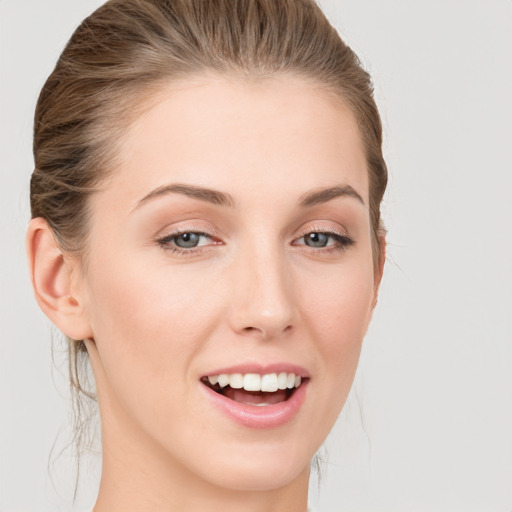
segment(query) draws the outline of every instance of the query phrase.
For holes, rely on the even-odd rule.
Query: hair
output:
[[[382,229],[380,206],[387,183],[387,171],[382,152],[382,127],[370,77],[355,54],[342,40],[314,0],[110,0],[83,21],[73,34],[41,91],[35,113],[33,152],[35,163],[30,185],[31,215],[46,219],[62,251],[86,260],[90,196],[115,168],[119,144],[128,127],[161,87],[174,81],[212,74],[238,79],[257,79],[275,76],[291,75],[312,82],[342,101],[350,108],[358,124],[366,155],[369,181],[369,204],[374,264],[380,264],[381,252],[379,233]],[[71,390],[80,411],[80,397],[94,397],[81,386],[80,369],[87,360],[87,352],[83,340],[68,339],[69,363]],[[76,426],[80,432],[80,421],[76,418]]]

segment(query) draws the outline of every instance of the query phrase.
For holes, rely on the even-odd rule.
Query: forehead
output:
[[[283,186],[290,195],[301,195],[306,189],[344,182],[355,187],[367,204],[368,184],[365,154],[356,120],[349,108],[338,98],[324,91],[317,85],[295,78],[285,77],[250,81],[207,77],[166,86],[153,95],[149,107],[130,126],[120,146],[120,164],[107,188],[118,191],[125,200],[134,202],[151,190],[169,182],[192,183],[221,190],[245,193],[265,188],[269,198],[283,192]]]

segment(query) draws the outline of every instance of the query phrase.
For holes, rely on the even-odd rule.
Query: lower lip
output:
[[[304,381],[293,393],[286,401],[265,406],[255,406],[236,402],[214,391],[204,384],[200,383],[202,391],[215,407],[232,420],[238,424],[246,427],[258,429],[268,429],[280,427],[290,422],[298,413],[305,399],[307,388],[309,381]]]

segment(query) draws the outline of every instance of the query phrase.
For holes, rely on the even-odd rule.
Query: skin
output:
[[[102,425],[103,473],[95,512],[138,511],[306,511],[310,461],[332,427],[348,395],[376,299],[383,266],[372,262],[367,167],[358,127],[350,110],[309,83],[287,77],[250,82],[207,77],[190,83],[170,86],[156,95],[151,107],[129,127],[121,147],[122,164],[91,198],[91,219],[85,268],[73,257],[61,254],[43,219],[32,220],[27,238],[34,288],[41,307],[64,333],[86,342],[97,385]],[[256,429],[240,426],[214,408],[200,392],[200,377],[220,368],[245,363],[296,363],[310,373],[305,402],[293,420],[278,428]],[[177,192],[149,194],[170,184],[204,187],[230,195],[232,205],[220,205]],[[303,195],[330,187],[349,185],[361,198],[345,194],[308,206],[298,206]],[[175,230],[207,233],[198,247],[176,252]],[[329,234],[326,247],[312,247],[304,235],[321,232],[336,233],[354,242],[345,246]]]

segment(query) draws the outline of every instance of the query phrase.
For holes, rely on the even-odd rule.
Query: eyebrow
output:
[[[151,192],[139,201],[134,210],[139,208],[144,204],[153,199],[172,193],[180,194],[203,201],[211,203],[218,206],[223,206],[234,207],[234,202],[233,197],[226,193],[202,187],[190,185],[178,184],[171,184],[169,185],[161,186]]]
[[[171,184],[156,188],[140,200],[133,211],[139,208],[150,200],[169,194],[180,194],[219,206],[234,207],[235,202],[232,196],[223,192],[198,186],[181,184]],[[354,188],[349,185],[339,185],[326,188],[314,190],[306,193],[299,198],[298,205],[302,207],[309,207],[327,202],[338,197],[351,197],[357,199],[361,204],[365,204],[360,194]]]
[[[305,194],[300,197],[298,203],[302,207],[309,207],[327,202],[338,197],[351,197],[357,199],[361,204],[365,204],[360,194],[350,185],[345,184],[343,185],[339,185],[312,191]]]

